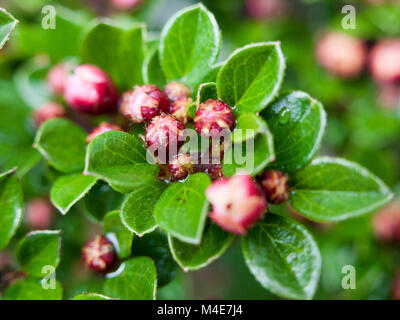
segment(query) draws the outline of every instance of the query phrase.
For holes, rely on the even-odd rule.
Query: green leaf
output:
[[[41,154],[35,149],[31,146],[25,146],[15,150],[15,153],[11,154],[10,158],[8,158],[4,165],[3,170],[10,170],[17,167],[16,174],[17,178],[22,178],[26,174],[34,167],[37,165],[42,158]]]
[[[173,258],[168,245],[168,239],[166,235],[162,232],[157,230],[149,234],[144,235],[142,238],[135,238],[133,242],[133,254],[136,256],[147,256],[153,260],[156,268],[157,274],[157,282],[159,288],[171,282],[175,278],[177,271],[178,267]]]
[[[315,159],[306,167],[291,177],[290,181],[291,189],[291,203],[294,209],[303,215],[313,220],[320,221],[339,221],[369,213],[374,211],[388,203],[394,196],[381,180],[366,169],[355,163],[339,158],[321,157]]]
[[[108,297],[101,294],[93,293],[83,293],[74,297],[73,300],[115,300],[112,298]]]
[[[129,230],[122,224],[120,215],[120,211],[112,211],[107,214],[104,219],[104,223],[103,227],[104,233],[107,237],[113,244],[116,249],[119,258],[123,259],[129,257],[131,253],[131,249],[133,238],[133,233]]]
[[[321,269],[321,256],[317,245],[309,232],[302,226],[286,218],[272,214],[268,214],[265,220],[261,222],[251,229],[246,236],[242,238],[242,248],[246,263],[251,272],[263,287],[280,296],[295,299],[311,299],[315,293]]]
[[[2,8],[0,8],[0,49],[2,49],[7,41],[8,41],[11,33],[14,29],[18,22],[12,15]]]
[[[60,231],[47,231],[34,231],[29,233],[20,241],[17,252],[18,259],[24,271],[25,271],[30,275],[34,277],[41,278],[47,274],[43,269],[44,267],[49,266],[57,268],[60,259],[61,235]]]
[[[110,75],[120,89],[128,89],[134,85],[143,83],[142,74],[142,69],[144,57],[146,28],[144,25],[135,25],[128,29],[116,26],[106,22],[98,22],[88,31],[83,42],[82,55],[83,61],[95,64],[101,68]]]
[[[240,143],[250,139],[254,139],[257,134],[262,133],[268,131],[268,127],[266,125],[265,121],[254,113],[244,113],[238,117],[237,121],[237,125],[236,129],[232,133],[232,143]]]
[[[97,180],[95,177],[82,175],[83,174],[74,174],[60,177],[53,185],[51,189],[50,195],[50,199],[54,206],[64,215],[70,210],[70,208],[86,195],[96,182]]]
[[[226,232],[213,223],[208,223],[205,229],[201,243],[197,245],[188,244],[169,236],[169,245],[175,261],[180,265],[183,270],[197,270],[205,267],[217,259],[227,250],[235,235]]]
[[[23,197],[20,183],[15,174],[15,169],[0,174],[0,224],[1,228],[0,237],[0,250],[4,248],[8,243],[15,233],[22,220]]]
[[[209,99],[218,99],[217,89],[216,87],[216,83],[210,82],[208,83],[204,83],[199,86],[197,93],[197,98],[196,102],[197,106]]]
[[[29,278],[24,279],[16,281],[11,287],[9,287],[5,294],[5,300],[61,300],[63,291],[62,286],[57,280],[56,282],[55,289],[50,288],[46,289],[42,284],[42,281],[35,279]]]
[[[277,94],[283,80],[285,65],[284,59],[279,42],[267,42],[248,45],[235,51],[229,58],[218,74],[217,81],[218,97],[233,108],[237,114],[248,112],[258,112],[265,108]]]
[[[273,135],[276,153],[276,161],[269,166],[287,172],[299,170],[307,164],[317,153],[321,144],[326,124],[326,114],[321,103],[320,103],[305,93],[300,91],[293,91],[282,96],[268,108],[262,112],[262,115],[267,122]]]
[[[109,131],[97,137],[89,144],[86,157],[86,162],[85,173],[106,181],[113,188],[119,192],[125,193],[133,190],[141,185],[154,183],[159,170],[158,166],[149,164],[146,158],[146,151],[141,140],[127,133],[116,131]]]
[[[130,230],[140,237],[147,233],[152,232],[157,226],[153,213],[154,207],[166,187],[166,184],[159,182],[153,184],[143,185],[137,188],[128,195],[123,204],[121,210],[121,218],[124,225]]]
[[[275,155],[273,138],[266,124],[261,122],[260,122],[264,127],[261,133],[257,134],[254,139],[248,139],[240,143],[234,143],[229,146],[224,154],[223,163],[223,172],[225,176],[233,176],[240,171],[244,171],[253,176],[259,174],[269,163],[275,159]]]
[[[164,87],[167,82],[160,63],[159,56],[158,47],[154,48],[146,55],[143,66],[143,79],[145,83],[150,84],[154,84],[160,87]]]
[[[198,4],[184,9],[176,13],[167,23],[162,31],[159,50],[161,65],[168,80],[180,80],[188,85],[193,87],[199,83],[216,61],[219,54],[221,42],[221,37],[218,25],[213,15],[202,5],[202,4]]]
[[[159,226],[167,232],[182,241],[194,244],[200,244],[208,209],[208,202],[205,196],[205,191],[211,182],[209,176],[203,173],[192,174],[184,183],[178,182],[174,183],[165,190],[156,204],[154,211],[155,218]]]
[[[156,269],[152,260],[147,257],[135,257],[126,261],[113,273],[108,274],[104,283],[104,291],[107,296],[124,300],[153,300],[156,298],[157,278]]]
[[[75,173],[83,170],[84,166],[86,145],[86,133],[74,123],[66,119],[56,118],[47,121],[41,125],[37,132],[34,144],[34,146],[54,168],[64,173]]]
[[[105,215],[109,212],[115,210],[119,210],[124,199],[124,195],[115,191],[108,185],[102,181],[98,181],[92,188],[87,195],[83,198],[81,202],[86,213],[97,222],[102,221]]]

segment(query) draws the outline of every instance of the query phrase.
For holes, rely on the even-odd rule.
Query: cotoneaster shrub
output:
[[[48,75],[49,86],[64,104],[67,112],[47,105],[34,117],[38,127],[34,145],[57,176],[50,192],[51,203],[65,216],[74,205],[83,204],[97,221],[103,224],[103,232],[82,248],[85,263],[104,278],[102,291],[79,294],[78,299],[156,299],[158,288],[172,280],[176,271],[174,267],[159,263],[149,244],[134,244],[144,235],[152,236],[152,243],[167,239],[170,252],[177,265],[187,272],[204,268],[223,254],[235,237],[241,237],[243,256],[250,271],[263,287],[281,297],[296,299],[311,299],[316,291],[321,271],[321,258],[318,247],[309,231],[299,223],[274,213],[271,205],[279,205],[288,201],[295,211],[311,220],[321,222],[338,222],[375,211],[389,202],[393,195],[381,180],[358,164],[339,158],[317,156],[324,135],[326,116],[323,105],[303,91],[280,92],[285,70],[285,60],[279,42],[254,43],[235,50],[226,61],[217,62],[221,44],[221,35],[215,17],[201,3],[178,12],[166,24],[158,40],[147,41],[146,25],[121,26],[112,22],[96,21],[84,35],[79,59],[55,66]],[[62,283],[57,283],[56,290],[44,290],[40,282],[44,265],[57,268],[61,258],[62,230],[32,231],[22,239],[16,251],[24,276],[7,289],[4,298],[62,299]],[[20,179],[41,157],[0,174],[1,225],[0,249],[4,248],[14,235],[22,219],[23,206]],[[195,147],[182,139],[184,127],[196,129],[198,140],[210,142],[206,150]],[[109,200],[102,206],[104,199],[93,194],[93,189],[105,183],[112,188],[118,201]],[[5,23],[4,43],[17,22],[8,13],[2,12]],[[242,153],[253,164],[249,167],[236,156],[237,145],[243,146]],[[225,130],[230,133],[222,146],[218,134]],[[100,124],[98,114],[108,119]],[[216,161],[204,164],[203,158]],[[161,152],[167,161],[160,162]],[[157,151],[148,156],[152,147]],[[171,153],[171,144],[177,149]]]

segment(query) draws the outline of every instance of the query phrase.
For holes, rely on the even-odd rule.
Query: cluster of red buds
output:
[[[361,74],[366,66],[367,66],[372,77],[378,87],[378,102],[384,107],[392,109],[399,105],[400,91],[400,38],[389,38],[383,39],[373,44],[369,50],[365,40],[342,33],[336,32],[329,32],[320,38],[316,47],[316,57],[320,65],[325,68],[328,72],[343,78],[354,78]]]

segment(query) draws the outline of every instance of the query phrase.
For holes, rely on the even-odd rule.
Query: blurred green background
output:
[[[372,76],[368,66],[370,49],[384,39],[400,39],[400,1],[274,0],[204,0],[204,4],[215,14],[223,34],[222,61],[236,48],[252,42],[280,40],[287,62],[285,89],[302,89],[323,103],[328,113],[328,125],[321,154],[341,156],[359,162],[384,180],[398,194],[395,202],[379,213],[337,224],[324,225],[309,222],[293,213],[289,208],[279,208],[279,213],[295,216],[310,229],[318,241],[323,257],[322,279],[315,299],[400,299],[400,279],[396,281],[396,275],[400,269],[400,134],[399,83],[378,83]],[[18,163],[35,157],[35,151],[31,147],[35,131],[31,118],[31,111],[53,98],[44,81],[48,68],[61,61],[79,55],[80,37],[95,16],[109,17],[123,22],[130,18],[146,22],[152,39],[156,39],[162,26],[174,12],[198,1],[184,0],[141,0],[131,9],[119,9],[109,0],[66,0],[62,1],[30,0],[1,0],[0,6],[12,13],[20,22],[7,45],[0,53],[0,166],[2,171]],[[237,241],[221,259],[205,269],[185,274],[179,270],[174,281],[159,289],[159,299],[272,299],[276,298],[257,283],[246,267]],[[65,299],[83,291],[94,291],[101,286],[100,279],[84,269],[80,261],[80,249],[84,242],[101,229],[86,212],[91,209],[80,205],[63,218],[55,211],[50,227],[63,229],[63,245],[61,265],[56,276],[65,286]],[[363,44],[366,55],[362,70],[352,77],[339,76],[321,66],[329,56],[316,59],[316,48],[324,35],[331,32],[346,34]],[[56,173],[40,161],[23,179],[25,201],[46,196]],[[55,30],[44,30],[41,25],[43,5],[56,5],[57,17]],[[356,268],[357,287],[353,290],[342,290],[342,268],[346,265],[352,265]],[[384,222],[397,230],[397,242],[390,239],[383,240],[377,229],[378,214],[388,217]],[[356,10],[356,29],[342,28],[342,7],[350,3]],[[152,250],[134,242],[145,254],[156,256],[166,264],[171,263],[163,249]],[[26,222],[21,228],[6,252],[7,257],[13,261],[12,250],[19,238],[30,229]],[[96,192],[111,193],[103,187]],[[344,51],[341,47],[333,46],[333,50]],[[0,292],[3,284],[0,277]],[[346,56],[354,53],[346,51]]]

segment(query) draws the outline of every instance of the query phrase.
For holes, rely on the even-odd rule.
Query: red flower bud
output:
[[[382,242],[400,244],[400,202],[393,202],[382,209],[374,216],[372,224],[373,224],[373,229],[376,235]]]
[[[354,77],[360,74],[365,64],[367,55],[365,44],[360,39],[341,33],[332,32],[327,34],[319,40],[316,49],[316,56],[319,63],[330,72],[344,78],[349,78]]]
[[[217,136],[224,129],[228,130],[232,130],[235,125],[235,117],[233,112],[231,108],[226,104],[219,100],[209,99],[200,105],[196,113],[194,120],[196,129],[199,134],[206,136]]]
[[[112,3],[114,7],[120,10],[128,10],[133,8],[136,7],[141,4],[143,0],[111,0]]]
[[[193,99],[189,98],[182,98],[178,100],[173,102],[171,106],[170,113],[174,116],[184,124],[187,124],[190,118],[188,113],[188,109],[189,105],[193,102]]]
[[[112,244],[106,237],[102,236],[96,236],[94,240],[87,242],[82,249],[82,258],[85,264],[90,268],[96,271],[103,273],[111,269],[114,265],[116,258],[115,250]]]
[[[169,112],[170,102],[167,96],[155,85],[144,85],[142,86],[135,86],[134,90],[128,92],[123,95],[122,104],[121,102],[120,112],[126,117],[137,123],[147,122],[156,116],[161,114],[162,112],[167,113]]]
[[[381,41],[374,46],[370,52],[369,60],[369,64],[370,70],[375,81],[385,83],[400,82],[400,39],[387,39],[382,41]]]
[[[166,114],[162,114],[152,119],[152,120],[146,128],[145,140],[148,146],[154,151],[154,155],[158,156],[162,152],[166,157],[164,164],[167,162],[169,155],[177,154],[177,152],[182,145],[183,144],[184,132],[185,127],[181,122],[172,116]],[[174,154],[170,154],[171,150]]]
[[[118,93],[116,88],[111,80],[102,70],[95,66],[91,65],[82,65],[75,68],[73,74],[68,77],[64,95],[67,102],[72,108],[79,112],[96,115],[97,114],[108,113],[117,110]]]
[[[272,204],[280,204],[288,200],[289,196],[289,190],[288,177],[279,170],[268,170],[262,174],[260,180],[262,189],[266,196],[268,202]]]
[[[66,82],[68,77],[71,70],[70,66],[66,63],[63,63],[56,65],[52,68],[50,70],[47,76],[46,81],[48,85],[54,94],[59,95],[63,95],[64,93]]]
[[[267,207],[267,203],[262,193],[251,177],[246,174],[239,174],[230,178],[226,178],[214,182],[206,191],[206,195],[212,206],[212,211],[209,217],[222,228],[230,232],[241,234],[245,234],[252,225],[262,218]]]
[[[177,101],[177,100],[190,97],[191,93],[189,88],[183,84],[178,82],[170,82],[165,86],[164,91],[168,97],[171,101]]]
[[[54,209],[52,205],[48,200],[40,198],[32,200],[27,204],[26,211],[26,221],[30,229],[35,229],[33,230],[42,229],[48,229],[51,225],[54,213]]]
[[[390,110],[394,110],[399,106],[400,102],[400,87],[399,85],[391,84],[384,84],[378,86],[377,99],[380,105],[381,106],[386,109]]]
[[[191,155],[189,154],[179,154],[172,159],[169,164],[169,169],[171,180],[174,181],[184,179],[191,173],[193,172],[194,161]]]
[[[33,116],[33,117],[36,127],[38,127],[43,123],[48,120],[53,118],[64,117],[66,114],[65,110],[60,104],[53,102],[48,102],[43,105],[39,108],[34,111]]]
[[[87,142],[88,144],[95,138],[99,135],[100,135],[108,131],[122,131],[122,130],[119,126],[111,124],[106,122],[102,122],[99,126],[93,129],[87,137]]]

